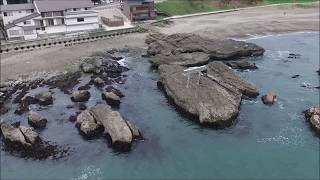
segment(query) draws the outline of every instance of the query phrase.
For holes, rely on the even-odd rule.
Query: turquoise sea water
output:
[[[316,71],[319,67],[319,33],[292,33],[247,40],[262,46],[267,50],[262,58],[253,59],[259,68],[255,71],[237,72],[241,76],[256,84],[261,94],[272,91],[278,95],[278,102],[272,107],[263,105],[259,97],[254,100],[243,100],[239,117],[234,125],[223,130],[206,129],[180,115],[168,102],[166,98],[157,87],[158,73],[150,69],[150,64],[138,55],[125,58],[130,70],[126,84],[117,86],[125,95],[120,108],[121,114],[138,125],[146,139],[134,144],[131,152],[125,153],[117,153],[112,151],[103,138],[91,140],[82,139],[77,130],[63,113],[66,102],[61,102],[61,108],[53,110],[49,119],[48,130],[42,131],[42,136],[61,144],[67,144],[73,148],[70,156],[64,159],[56,160],[37,161],[15,157],[1,150],[1,179],[72,179],[76,180],[97,179],[319,179],[319,140],[311,131],[303,116],[302,111],[311,106],[319,105],[319,90],[300,86],[304,83],[319,87],[319,77]],[[295,59],[287,59],[289,53],[299,53],[302,57]],[[66,119],[55,119],[57,111]],[[292,79],[291,75],[299,74],[300,78]],[[6,115],[12,118],[16,116]]]

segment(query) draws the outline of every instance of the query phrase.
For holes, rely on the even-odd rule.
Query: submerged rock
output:
[[[267,94],[261,97],[262,100],[264,104],[269,105],[273,105],[276,100],[277,96],[272,92],[268,92]]]
[[[131,131],[126,122],[121,116],[119,112],[111,110],[110,106],[102,104],[99,104],[91,108],[91,112],[96,121],[101,123],[104,127],[105,131],[110,137],[112,142],[112,146],[117,149],[125,151],[130,149],[131,144],[133,140],[133,137]]]
[[[212,62],[207,67],[207,74],[201,74],[199,77],[198,73],[193,73],[188,76],[185,71],[187,69],[181,66],[167,65],[161,65],[159,68],[161,85],[166,93],[181,110],[193,116],[195,116],[200,123],[206,125],[210,125],[218,127],[222,127],[229,126],[234,118],[238,115],[242,96],[256,97],[258,94],[256,87],[252,84],[242,79],[231,71],[227,66],[220,62]]]
[[[71,100],[74,102],[84,102],[89,100],[90,96],[90,92],[85,90],[77,90],[79,91],[75,91],[72,93]]]
[[[103,128],[100,122],[97,122],[88,110],[84,111],[83,111],[77,116],[76,121],[76,125],[84,136],[88,138],[93,137],[97,135],[103,131]]]
[[[38,113],[33,111],[30,111],[28,114],[28,123],[32,126],[36,128],[45,128],[47,123],[47,119],[43,117]]]
[[[109,105],[113,107],[119,107],[120,103],[120,97],[115,94],[116,93],[110,92],[104,92],[103,94],[102,92],[102,97],[107,103]]]
[[[313,128],[319,137],[320,135],[320,107],[314,107],[310,108],[308,110],[304,111],[306,120],[307,120],[312,128],[312,130]]]

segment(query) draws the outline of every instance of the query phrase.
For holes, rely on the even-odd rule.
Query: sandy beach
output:
[[[173,24],[166,27],[158,28],[160,32],[168,34],[177,33],[194,33],[212,38],[243,37],[253,35],[264,35],[270,33],[292,32],[303,31],[319,31],[319,5],[308,7],[287,6],[286,5],[260,8],[254,8],[233,12],[222,14],[217,14],[180,19],[173,20]],[[109,39],[99,40],[94,42],[81,44],[70,47],[63,47],[63,46],[31,51],[27,52],[12,54],[5,54],[1,55],[1,81],[10,78],[15,78],[20,74],[24,74],[39,71],[56,71],[63,70],[69,64],[78,62],[79,58],[84,56],[88,56],[93,53],[113,48],[123,47],[126,45],[130,47],[146,47],[144,41],[147,33],[136,33],[134,34],[120,36]]]

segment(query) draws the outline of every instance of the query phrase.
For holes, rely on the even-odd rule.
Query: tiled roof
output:
[[[65,10],[67,9],[78,8],[93,7],[93,2],[92,4],[91,0],[36,0],[34,1],[35,5],[40,12],[59,11]]]
[[[30,3],[26,4],[16,4],[0,5],[1,12],[2,11],[15,11],[24,10],[31,9],[35,9],[34,5]]]

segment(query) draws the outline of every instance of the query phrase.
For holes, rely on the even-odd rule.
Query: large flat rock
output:
[[[234,118],[238,115],[240,107],[241,99],[243,95],[249,95],[253,97],[257,96],[258,93],[254,85],[242,79],[231,71],[227,66],[220,62],[212,62],[207,67],[207,73],[203,73],[200,77],[198,73],[193,73],[188,76],[185,71],[186,68],[182,66],[168,65],[159,65],[160,81],[166,94],[173,100],[174,104],[183,110],[183,111],[196,117],[201,124],[206,124],[221,127],[229,126]]]
[[[110,106],[103,104],[99,104],[93,107],[92,107],[90,111],[93,116],[97,122],[101,122],[101,123],[104,127],[106,133],[110,135],[112,142],[113,147],[120,150],[128,150],[130,147],[133,140],[132,132],[131,131],[126,122],[121,116],[119,112],[115,111],[112,110]]]
[[[229,39],[220,40],[216,40],[200,37],[202,36],[191,34],[174,34],[167,36],[156,33],[149,35],[146,41],[148,45],[148,49],[147,52],[150,57],[151,55],[151,62],[156,65],[166,64],[181,65],[192,66],[196,66],[200,63],[204,63],[206,58],[199,58],[200,56],[196,57],[193,53],[202,53],[207,55],[211,61],[216,60],[235,60],[244,57],[258,56],[263,55],[265,50],[261,47],[255,44],[242,41],[237,41]],[[193,58],[188,58],[188,56],[193,56]],[[183,61],[186,61],[184,65]],[[200,55],[204,57],[204,55]]]

